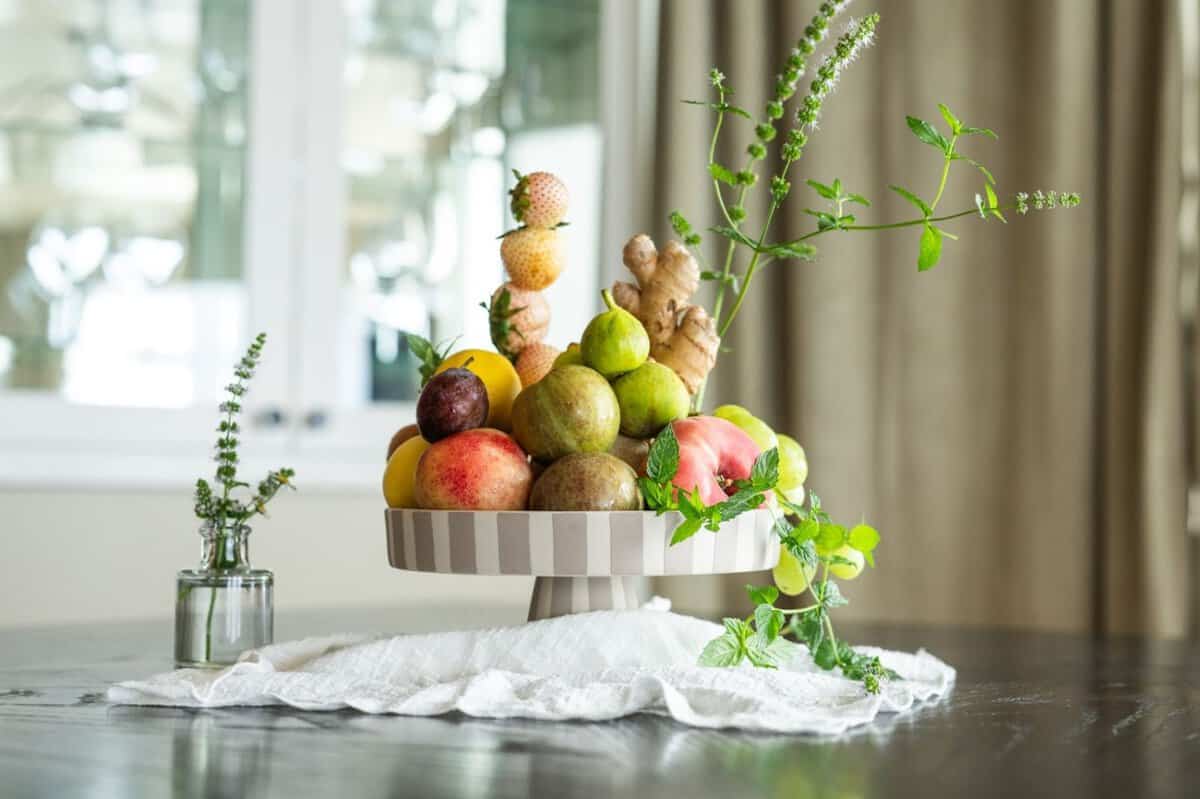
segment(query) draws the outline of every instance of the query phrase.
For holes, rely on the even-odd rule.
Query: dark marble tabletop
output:
[[[28,797],[418,797],[779,797],[1144,797],[1200,796],[1200,646],[1184,643],[937,628],[848,628],[851,640],[901,649],[927,648],[958,668],[959,682],[947,700],[835,739],[696,730],[650,715],[599,724],[364,716],[353,712],[315,713],[276,708],[209,711],[109,706],[102,697],[108,683],[170,668],[171,627],[165,622],[0,631],[0,796],[9,799]],[[343,630],[410,631],[512,622],[520,610],[461,610],[435,614],[379,610],[280,615],[277,632],[280,639]]]

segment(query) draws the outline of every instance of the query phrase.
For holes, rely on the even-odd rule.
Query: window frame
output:
[[[328,300],[343,291],[339,270],[327,266],[344,263],[347,187],[341,167],[346,19],[340,3],[326,0],[252,0],[249,30],[246,171],[242,281],[245,287],[248,331],[267,330],[273,334],[246,403],[247,470],[293,466],[308,489],[376,493],[388,439],[393,430],[416,417],[413,402],[378,403],[358,408],[336,408],[336,389],[338,308]],[[184,488],[211,470],[203,458],[211,451],[217,409],[204,406],[173,409],[79,405],[48,392],[11,390],[0,392],[0,491],[19,488]],[[609,200],[629,179],[620,159],[639,148],[637,127],[618,123],[632,112],[651,111],[633,88],[644,84],[645,76],[629,55],[631,34],[643,46],[646,22],[657,17],[657,2],[618,1],[600,3],[600,125],[603,142],[600,284],[613,277],[613,236],[627,235],[633,222],[626,204]],[[259,422],[264,414],[277,413],[278,423]]]

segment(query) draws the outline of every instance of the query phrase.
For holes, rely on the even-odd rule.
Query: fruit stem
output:
[[[602,298],[609,310],[616,310],[618,306],[616,304],[610,290],[606,288],[602,290]]]

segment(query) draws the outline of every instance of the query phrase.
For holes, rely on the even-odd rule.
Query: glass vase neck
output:
[[[239,571],[248,571],[250,567],[248,540],[251,528],[243,523],[222,527],[207,524],[201,528],[202,543],[201,570],[222,572]]]

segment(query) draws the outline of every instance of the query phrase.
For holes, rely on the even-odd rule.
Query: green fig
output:
[[[580,345],[576,342],[572,342],[553,362],[552,368],[556,368],[567,365],[583,365],[583,360],[580,351]]]
[[[655,436],[670,422],[687,417],[690,406],[690,397],[683,382],[673,370],[662,364],[652,361],[647,361],[636,369],[623,375],[613,382],[613,387],[621,412],[620,433],[633,438],[649,438]]]
[[[594,317],[585,329],[580,342],[580,351],[584,364],[610,379],[637,368],[645,362],[649,354],[650,344],[646,330],[637,318],[616,304],[609,290],[601,292],[608,309]]]

